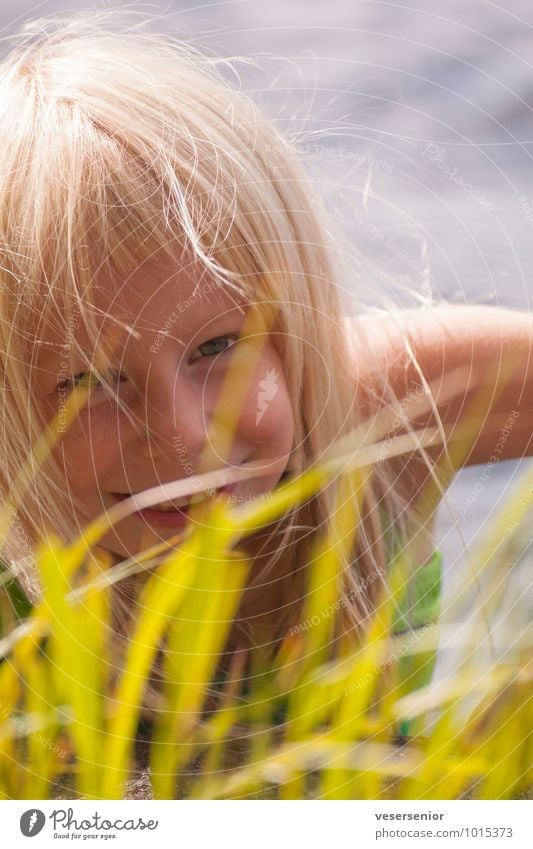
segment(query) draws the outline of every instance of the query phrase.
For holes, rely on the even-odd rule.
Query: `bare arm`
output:
[[[397,398],[420,395],[425,383],[432,385],[435,405],[445,429],[447,449],[457,467],[486,463],[495,458],[502,460],[533,455],[533,315],[529,313],[476,305],[441,305],[430,309],[401,311],[395,316],[367,316],[354,320],[354,332],[361,331],[362,346],[356,345],[357,390],[363,406],[371,413],[379,407],[384,374]],[[419,454],[415,453],[403,459],[402,478],[415,493],[429,474]],[[416,410],[410,421],[413,427],[421,428],[438,423],[433,412],[419,414]],[[434,461],[442,457],[443,446],[429,449],[428,453]],[[476,428],[465,443],[465,427],[471,428]]]

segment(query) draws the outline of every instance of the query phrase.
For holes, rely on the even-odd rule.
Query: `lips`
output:
[[[196,504],[209,498],[212,494],[217,493],[232,492],[235,487],[235,483],[231,483],[217,488],[202,492],[197,492],[192,495],[188,495],[181,498],[170,498],[164,501],[160,501],[138,512],[150,511],[156,513],[174,513],[179,510],[185,510],[192,504]],[[138,492],[114,492],[110,493],[116,501],[123,501],[127,498],[137,495],[144,490],[138,490]]]
[[[235,483],[219,488],[194,494],[190,496],[162,501],[149,507],[143,508],[131,515],[143,518],[146,522],[175,527],[183,527],[189,518],[187,512],[190,506],[207,500],[214,494],[229,493],[235,489]],[[110,493],[116,502],[120,502],[137,494],[133,493]]]
[[[191,504],[198,503],[206,499],[207,495],[206,493],[196,493],[191,496],[175,499],[171,499],[159,502],[146,509],[154,510],[160,512],[168,512],[180,509],[186,508]],[[123,500],[136,493],[126,494],[111,493],[116,500]]]

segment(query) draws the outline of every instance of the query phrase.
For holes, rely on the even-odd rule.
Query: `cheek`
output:
[[[68,430],[57,449],[57,456],[71,492],[80,497],[86,497],[97,492],[105,477],[120,461],[120,443],[117,437],[116,428],[103,421],[101,416],[92,414],[90,419],[86,414],[82,414],[84,418]]]
[[[272,354],[261,363],[257,371],[252,385],[247,395],[243,415],[243,425],[247,439],[264,447],[266,453],[270,452],[272,456],[285,454],[292,449],[294,437],[294,417],[286,383],[277,356]]]
[[[260,389],[257,394],[256,403],[251,413],[249,424],[255,435],[255,441],[272,446],[272,452],[281,453],[291,449],[294,438],[294,421],[292,408],[285,383],[283,381],[279,386],[275,395],[271,398],[271,393],[263,395]]]

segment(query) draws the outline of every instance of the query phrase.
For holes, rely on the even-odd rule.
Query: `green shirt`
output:
[[[393,633],[397,635],[404,633],[415,638],[426,626],[437,622],[440,609],[442,581],[442,553],[436,549],[429,561],[416,569],[410,578],[397,606],[393,624]],[[400,659],[398,671],[399,677],[399,695],[404,695],[428,684],[432,677],[436,662],[436,650],[408,654]],[[421,728],[421,723],[416,719],[401,722],[398,731],[401,736],[406,736],[414,733]]]

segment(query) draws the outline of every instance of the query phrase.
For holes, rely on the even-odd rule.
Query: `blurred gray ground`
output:
[[[417,294],[461,302],[472,301],[531,310],[533,241],[533,73],[533,4],[525,0],[500,0],[500,4],[478,0],[327,0],[234,0],[212,4],[170,1],[166,3],[134,4],[134,8],[170,13],[186,37],[217,54],[255,56],[255,66],[239,65],[242,85],[294,135],[335,221],[341,224],[356,251],[376,264],[373,268],[364,259],[360,279],[353,284],[356,297],[372,304],[377,289],[399,302],[416,303]],[[472,506],[463,507],[481,474],[480,467],[459,473],[440,510],[438,535],[446,560],[446,591],[469,580],[464,561],[464,542],[474,542],[478,531],[508,495],[530,459],[497,465]],[[16,21],[50,13],[91,7],[86,2],[43,2],[38,5],[22,0],[3,0],[0,21],[7,33]],[[513,570],[509,579],[519,598],[530,585],[526,569]],[[99,7],[122,5],[108,1]],[[386,280],[386,271],[397,283]]]

